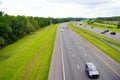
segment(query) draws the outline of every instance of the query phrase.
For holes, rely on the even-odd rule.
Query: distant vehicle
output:
[[[68,27],[65,28],[68,30]]]
[[[110,32],[111,35],[116,35],[116,32]]]
[[[82,26],[82,24],[78,24],[81,26]]]
[[[109,30],[105,30],[105,32],[109,32]]]
[[[90,28],[95,28],[93,26]]]
[[[61,29],[59,30],[62,32],[65,30]]]
[[[108,32],[110,31],[108,30],[106,30],[100,33],[104,34]]]
[[[85,71],[87,74],[89,78],[98,78],[99,77],[99,73],[96,68],[94,64],[91,62],[87,62],[85,66]]]
[[[106,32],[101,32],[103,34]]]

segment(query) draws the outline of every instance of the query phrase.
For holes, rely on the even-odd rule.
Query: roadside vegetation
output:
[[[75,20],[75,18],[52,18],[50,17],[46,18],[40,17],[24,16],[20,16],[22,15],[15,16],[9,15],[5,13],[0,11],[0,48],[4,48],[3,47],[13,43],[27,35],[32,33],[41,28],[43,28],[49,25],[58,23],[67,22],[72,21],[70,20]]]
[[[20,39],[12,44],[9,45],[5,47],[0,50],[0,80],[47,80],[49,71],[50,64],[52,52],[53,50],[54,42],[56,34],[58,24],[54,25],[48,26],[47,27],[39,29],[38,31],[31,33],[33,34],[28,35],[21,39]]]
[[[91,26],[105,30],[108,30],[120,33],[120,29],[117,28],[117,25],[112,25],[100,23],[97,23],[95,22],[91,24],[89,24],[85,21],[86,22],[82,22],[83,25],[91,27]]]
[[[120,17],[102,17],[104,18],[100,17],[102,18],[97,18],[93,19],[95,18],[91,19],[90,19],[81,23],[86,26],[91,26],[103,29],[104,30],[108,30],[116,32],[119,32],[120,34]]]
[[[53,49],[56,32],[58,24],[57,23],[67,22],[76,20],[85,20],[85,18],[54,18],[50,17],[46,18],[41,17],[23,16],[20,15],[16,16],[9,15],[5,13],[0,11],[0,80],[47,80],[48,76],[49,69],[50,65],[51,57]],[[50,25],[52,26],[49,26]]]
[[[120,19],[120,16],[117,16],[113,17],[100,17],[92,19],[93,20],[98,23],[106,24],[113,25],[117,25]]]
[[[120,57],[119,59],[120,53],[120,52],[115,49],[119,49],[120,51],[120,46],[116,44],[120,44],[120,42],[106,37],[101,35],[94,32],[92,32],[88,30],[84,29],[74,25],[75,24],[71,23],[67,25],[72,29],[72,30],[76,32],[81,36],[87,40],[91,43],[93,44],[104,52],[109,56],[119,63],[120,63]],[[109,44],[111,45],[108,45],[107,43],[110,42]],[[112,44],[113,47],[111,47]]]

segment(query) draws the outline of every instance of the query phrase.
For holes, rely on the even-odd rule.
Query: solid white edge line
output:
[[[63,53],[62,46],[61,33],[60,31],[60,45],[62,58],[62,62],[63,72],[63,80],[65,80],[65,75],[64,62]]]

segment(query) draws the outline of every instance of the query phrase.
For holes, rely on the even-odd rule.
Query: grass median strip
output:
[[[91,26],[105,30],[108,30],[120,33],[120,29],[117,29],[117,25],[111,25],[99,23],[87,24],[87,22],[82,22],[83,25],[87,26]]]
[[[50,64],[51,57],[53,49],[55,37],[56,35],[57,26],[59,25],[51,25],[53,26],[48,26],[44,28],[39,30],[31,35],[29,35],[11,45],[7,46],[4,48],[0,50],[0,80],[47,80]]]
[[[119,59],[120,53],[114,49],[113,48],[102,41],[96,38],[97,37],[93,37],[96,36],[101,38],[102,37],[103,39],[103,36],[102,36],[98,34],[84,29],[76,26],[74,25],[72,24],[74,23],[71,23],[67,25],[69,26],[69,27],[83,37],[91,43],[93,44],[104,52],[112,58],[119,63],[120,63],[120,57]],[[109,39],[104,37],[104,38],[105,39],[109,40]],[[94,36],[90,36],[92,35],[90,34],[94,35]],[[119,42],[118,41],[118,43],[119,43]]]

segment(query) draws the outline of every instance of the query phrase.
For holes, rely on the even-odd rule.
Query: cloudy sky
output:
[[[84,17],[88,18],[101,17],[118,16],[120,16],[120,0],[0,0],[0,11],[2,11],[10,15],[20,15],[31,16],[48,17],[60,17],[58,18],[63,17]]]

